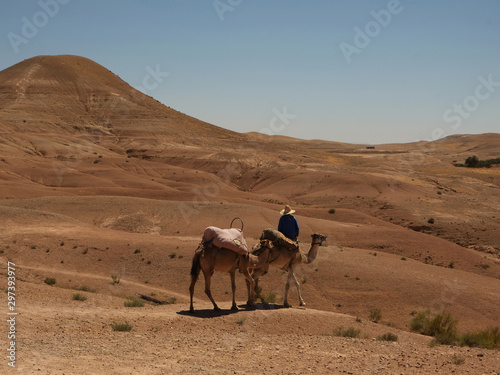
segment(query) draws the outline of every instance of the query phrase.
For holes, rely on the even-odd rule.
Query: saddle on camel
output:
[[[299,251],[298,244],[294,241],[289,239],[282,233],[277,230],[272,229],[268,228],[263,231],[261,235],[260,240],[269,240],[276,246],[282,246],[292,251]]]
[[[240,218],[235,218],[231,223],[230,229],[222,229],[211,226],[206,228],[204,232],[201,244],[195,252],[192,262],[191,272],[190,299],[190,311],[194,312],[193,302],[194,288],[198,278],[200,271],[202,271],[205,279],[205,293],[211,301],[215,310],[220,310],[213,298],[210,289],[212,276],[214,271],[225,272],[229,273],[231,277],[231,287],[233,296],[231,310],[238,310],[235,299],[235,292],[236,288],[235,279],[235,272],[238,270],[244,276],[251,287],[248,291],[248,297],[247,306],[254,307],[254,282],[249,272],[249,268],[257,266],[264,262],[256,256],[249,253],[247,245],[243,235],[243,221],[241,229],[232,228],[233,221]],[[267,259],[268,254],[264,254],[260,257]]]
[[[235,228],[225,229],[221,229],[214,226],[210,226],[205,229],[202,240],[203,246],[206,247],[212,244],[214,246],[219,248],[223,248],[231,250],[239,254],[244,255],[248,254],[248,247],[244,238],[242,230]]]

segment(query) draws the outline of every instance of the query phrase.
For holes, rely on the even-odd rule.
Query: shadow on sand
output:
[[[223,309],[219,310],[209,309],[202,309],[196,310],[192,313],[188,310],[177,311],[177,314],[186,316],[190,316],[200,318],[211,318],[230,315],[243,311],[266,310],[275,310],[287,308],[282,305],[270,304],[256,303],[255,308],[249,306],[245,304],[238,306],[239,310]]]

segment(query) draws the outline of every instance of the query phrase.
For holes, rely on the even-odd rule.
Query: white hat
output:
[[[292,209],[291,209],[290,205],[285,205],[285,208],[282,210],[280,212],[281,215],[287,215],[292,214],[296,211]]]

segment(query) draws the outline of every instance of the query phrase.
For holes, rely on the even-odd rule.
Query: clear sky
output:
[[[0,70],[35,55],[73,54],[87,57],[103,65],[137,88],[173,108],[213,124],[240,132],[259,131],[308,139],[321,139],[357,143],[411,142],[416,140],[435,139],[458,133],[469,134],[500,131],[500,0],[181,0],[20,0],[2,2],[0,9]]]

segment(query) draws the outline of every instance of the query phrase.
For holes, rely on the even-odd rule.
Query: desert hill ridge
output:
[[[356,325],[359,316],[368,341],[391,328],[401,337],[401,344],[367,343],[381,369],[398,371],[400,364],[411,363],[416,374],[421,363],[427,370],[448,373],[453,352],[467,357],[472,372],[495,368],[495,357],[487,355],[482,363],[474,350],[446,348],[444,352],[429,352],[428,338],[410,335],[408,323],[414,313],[427,308],[457,317],[461,332],[499,325],[500,255],[500,168],[457,168],[453,164],[475,154],[482,160],[500,156],[500,134],[457,135],[430,142],[377,145],[361,145],[229,131],[184,115],[131,88],[127,83],[95,62],[76,56],[39,56],[0,72],[0,261],[17,263],[23,324],[39,327],[25,332],[23,347],[46,369],[56,372],[65,366],[79,372],[72,347],[76,345],[90,355],[95,373],[104,372],[97,362],[102,352],[92,347],[96,341],[101,349],[122,338],[109,330],[112,320],[128,320],[137,331],[124,351],[113,345],[108,358],[128,356],[136,346],[157,353],[158,342],[176,342],[170,347],[160,346],[169,363],[157,366],[172,368],[172,358],[191,349],[217,354],[222,344],[209,335],[216,325],[224,337],[233,339],[232,354],[237,356],[241,342],[258,346],[256,332],[264,336],[266,350],[298,339],[296,356],[306,355],[320,341],[329,348],[317,356],[323,362],[342,345],[357,350],[356,343],[329,336],[335,325]],[[301,247],[306,250],[312,233],[320,232],[330,237],[313,264],[300,266],[298,273],[307,309],[279,309],[285,282],[282,271],[274,269],[260,281],[265,294],[276,294],[275,310],[226,314],[231,295],[228,276],[215,273],[211,292],[224,310],[222,316],[211,315],[201,279],[194,294],[199,315],[187,316],[190,260],[206,225],[228,226],[234,216],[242,217],[249,246],[256,244],[263,228],[277,226],[280,208],[291,203],[301,226]],[[175,298],[175,304],[167,306],[146,305],[144,310],[124,308],[123,300],[144,292],[165,300]],[[203,366],[187,353],[175,369],[201,371]],[[382,310],[382,324],[367,324],[372,308]],[[246,297],[243,279],[237,276],[237,299],[242,304]],[[89,299],[82,302],[70,299],[82,285],[89,291],[79,291]],[[291,360],[284,352],[275,356],[285,368]],[[409,346],[416,356],[415,361],[400,353]],[[116,366],[133,371],[134,364],[127,361]],[[292,286],[289,299],[295,305],[296,293]],[[247,363],[247,373],[262,373]],[[47,278],[58,280],[52,287],[43,282]],[[156,365],[156,354],[146,356]],[[50,337],[58,339],[47,349]],[[216,340],[217,348],[205,348]],[[97,310],[101,317],[92,325]],[[313,367],[320,374],[323,364]],[[114,284],[111,276],[123,280]]]
[[[56,127],[72,134],[87,133],[95,135],[112,135],[116,137],[135,134],[144,136],[150,134],[168,139],[179,135],[181,130],[194,138],[206,137],[209,133],[213,137],[224,137],[233,132],[205,123],[167,107],[132,87],[109,70],[87,58],[71,55],[59,55],[57,56],[38,56],[23,61],[0,72],[0,107],[4,119],[12,119],[3,125],[10,125],[9,130],[27,130],[38,132],[49,132]],[[14,124],[15,119],[23,119],[21,124]]]

